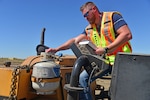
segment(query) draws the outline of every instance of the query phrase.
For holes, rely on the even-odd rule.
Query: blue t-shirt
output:
[[[115,34],[116,32],[121,26],[126,25],[127,25],[127,24],[123,18],[120,14],[115,14],[117,13],[113,14],[112,18],[113,16],[113,22],[114,28]],[[86,34],[85,28],[82,34]],[[100,27],[98,30],[100,34]],[[116,35],[117,37],[117,34]]]

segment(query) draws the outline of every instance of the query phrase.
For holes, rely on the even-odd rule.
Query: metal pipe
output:
[[[44,40],[45,30],[47,29],[43,28],[41,35],[41,45],[44,45]]]

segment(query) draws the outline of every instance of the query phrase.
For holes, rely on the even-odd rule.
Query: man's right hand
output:
[[[48,52],[55,53],[57,52],[57,49],[53,48],[48,48],[50,49],[46,49],[45,52],[50,53]]]

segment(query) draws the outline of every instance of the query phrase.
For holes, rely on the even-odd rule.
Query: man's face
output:
[[[93,8],[85,8],[82,13],[83,15],[87,20],[90,24],[94,24],[95,22],[95,16],[93,10]]]

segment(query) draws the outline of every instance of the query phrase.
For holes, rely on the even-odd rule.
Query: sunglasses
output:
[[[83,16],[86,17],[90,14],[89,13],[92,9],[93,8],[89,9],[90,10],[86,12]]]

